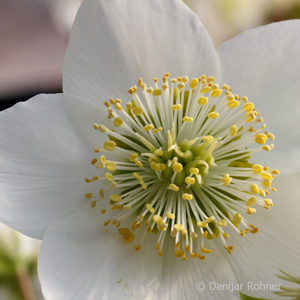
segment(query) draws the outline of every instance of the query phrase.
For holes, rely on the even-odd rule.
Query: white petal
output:
[[[41,248],[39,263],[39,276],[45,298],[50,300],[87,299],[91,300],[106,299],[152,299],[158,287],[161,273],[161,258],[157,254],[153,245],[143,245],[140,251],[133,250],[133,244],[124,244],[115,228],[103,226],[103,217],[96,213],[89,213],[70,216],[50,226],[45,235]]]
[[[71,102],[74,107],[81,101],[73,97],[61,94],[56,95],[39,95],[24,103],[20,103],[0,114],[0,201],[1,205],[0,220],[7,225],[32,237],[40,238],[48,224],[52,222],[54,218],[76,208],[88,205],[82,199],[86,193],[87,185],[84,181],[84,177],[88,177],[94,170],[90,164],[93,148],[84,137],[91,138],[87,128],[88,119],[86,120],[89,103],[85,102],[86,109],[81,109],[82,115],[72,116],[77,119],[77,126],[81,126],[83,134],[86,130],[86,135],[80,135],[74,125],[73,120],[65,111],[64,103]],[[90,131],[93,131],[91,119]]]
[[[218,61],[215,49],[205,29],[197,17],[182,1],[176,0],[128,0],[92,0],[83,2],[76,19],[71,36],[66,56],[64,75],[64,91],[70,93],[90,99],[96,103],[102,102],[112,97],[126,97],[129,87],[135,85],[140,75],[148,85],[153,85],[152,77],[160,77],[166,72],[171,72],[172,76],[198,76],[203,73],[210,75],[218,75]]]
[[[295,20],[271,24],[255,29],[247,31],[230,40],[222,45],[219,50],[223,80],[230,85],[235,92],[248,96],[255,104],[266,120],[269,130],[275,133],[276,137],[275,149],[271,155],[263,156],[268,160],[273,162],[275,166],[286,172],[296,171],[300,169],[300,131],[299,122],[300,108],[299,104],[300,84],[300,61],[299,57],[300,49],[300,41],[299,37],[300,27],[300,20]]]
[[[225,284],[230,287],[229,283],[237,282],[231,269],[229,264],[220,253],[218,249],[214,249],[214,245],[216,241],[207,241],[205,245],[208,248],[213,249],[212,253],[206,255],[206,260],[201,260],[189,257],[188,261],[184,261],[180,258],[178,258],[173,255],[174,247],[173,240],[169,248],[170,254],[166,253],[163,257],[164,261],[162,279],[157,299],[183,300],[198,299],[206,299],[210,300],[225,299],[240,299],[239,293],[235,291],[217,290],[217,285]]]
[[[244,292],[248,295],[270,298],[274,299],[273,290],[268,289],[264,291],[262,286],[259,291],[252,290],[248,283],[258,283],[284,284],[281,280],[276,277],[280,268],[292,274],[299,274],[300,262],[300,241],[299,230],[300,224],[299,217],[300,201],[298,186],[300,178],[300,173],[294,175],[280,176],[276,181],[276,187],[278,187],[278,191],[272,198],[274,202],[274,207],[269,211],[262,211],[257,207],[257,213],[253,217],[249,216],[248,221],[259,228],[259,232],[253,236],[249,234],[246,239],[239,236],[232,235],[232,243],[235,247],[233,254],[228,256],[236,276],[244,285]],[[278,288],[274,285],[274,289]]]

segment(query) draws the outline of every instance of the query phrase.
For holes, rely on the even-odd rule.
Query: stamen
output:
[[[206,258],[202,253],[208,254],[213,251],[205,247],[206,238],[216,242],[221,241],[225,251],[232,255],[234,246],[228,246],[227,242],[233,233],[245,236],[249,233],[258,233],[258,228],[248,222],[257,209],[264,208],[268,210],[274,206],[269,194],[277,190],[272,185],[274,177],[280,174],[278,169],[271,170],[266,166],[249,162],[255,152],[273,150],[275,136],[265,129],[267,124],[259,124],[264,120],[247,97],[234,94],[229,86],[225,84],[220,89],[214,77],[202,75],[198,78],[178,77],[170,78],[170,73],[164,73],[161,85],[158,78],[153,79],[154,85],[148,87],[142,78],[138,79],[137,85],[129,88],[130,101],[126,104],[119,98],[111,98],[104,103],[108,118],[113,125],[109,127],[97,123],[93,124],[94,130],[107,137],[101,148],[96,146],[93,152],[103,154],[91,159],[90,164],[98,170],[98,176],[89,176],[84,179],[89,185],[90,191],[84,195],[85,200],[92,209],[99,209],[99,213],[109,215],[111,219],[104,222],[105,226],[114,225],[125,244],[135,242],[130,246],[136,251],[140,250],[144,241],[151,233],[157,236],[155,247],[161,257],[165,252],[164,242],[170,238],[174,241],[174,255],[186,261],[188,256],[202,260]],[[104,170],[109,171],[102,175]]]

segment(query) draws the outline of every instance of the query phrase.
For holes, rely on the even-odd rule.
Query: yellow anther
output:
[[[136,153],[132,153],[129,158],[130,162],[135,162],[136,158],[137,160],[138,154]]]
[[[226,239],[230,238],[230,235],[228,233],[224,232],[223,233],[223,237]]]
[[[183,122],[193,122],[193,118],[188,116],[186,116],[183,118]]]
[[[197,224],[198,227],[203,228],[207,228],[208,227],[208,223],[205,221],[198,221]]]
[[[246,202],[248,206],[254,206],[257,200],[255,199],[257,198],[249,198]]]
[[[206,105],[208,101],[208,98],[203,96],[201,96],[198,100],[198,104],[201,105]]]
[[[162,149],[156,149],[154,152],[154,154],[159,156],[163,156],[164,152]]]
[[[87,193],[86,192],[85,197],[89,199],[93,197],[93,193]]]
[[[153,129],[154,127],[154,125],[153,124],[149,124],[145,126],[144,125],[144,130],[147,131],[149,131]]]
[[[126,104],[126,108],[129,112],[132,108],[132,103],[130,102],[129,102]]]
[[[104,226],[107,226],[112,222],[109,220],[104,222]]]
[[[123,109],[120,103],[116,103],[115,106],[117,110],[121,110],[122,112]]]
[[[182,82],[186,83],[186,81],[187,83],[189,79],[188,76],[183,76],[182,78]]]
[[[191,168],[190,167],[189,172],[194,175],[198,175],[199,173],[199,169],[197,168]]]
[[[187,200],[192,200],[193,199],[193,195],[192,194],[184,193],[182,195],[182,199]]]
[[[183,89],[185,87],[185,83],[181,82],[179,82],[177,86],[178,86],[179,90]]]
[[[147,93],[151,94],[149,95],[153,94],[153,89],[154,88],[151,87],[147,88]]]
[[[234,95],[234,96],[236,100],[240,100],[241,97],[239,96],[241,95],[235,94]]]
[[[205,222],[210,223],[214,221],[215,221],[215,216],[211,216],[207,218]]]
[[[242,217],[241,214],[237,213],[233,216],[233,222],[238,225],[242,221]]]
[[[273,175],[271,173],[267,172],[263,172],[259,175],[264,179],[269,180],[273,180]]]
[[[230,255],[231,254],[232,254],[234,247],[232,246],[227,246],[229,247],[224,247]]]
[[[133,250],[139,251],[141,249],[141,245],[137,245],[133,247],[135,249]]]
[[[153,130],[156,134],[157,133],[163,130],[163,127],[160,127]]]
[[[270,145],[266,145],[261,148],[266,151],[271,151],[273,149]]]
[[[119,117],[115,118],[115,120],[113,122],[113,123],[115,127],[119,127],[122,126],[123,122],[122,118],[120,117]]]
[[[264,134],[259,133],[255,135],[255,139],[256,143],[263,145],[266,143],[267,138],[268,137]]]
[[[253,111],[254,107],[254,104],[252,102],[248,102],[243,105],[243,110],[247,112],[249,112]]]
[[[175,224],[174,226],[174,230],[177,232],[180,231],[180,224]]]
[[[263,166],[259,164],[254,164],[252,167],[253,173],[256,174],[261,174],[263,171]]]
[[[180,173],[183,169],[183,167],[181,163],[176,162],[172,164],[172,168],[173,172],[178,173]]]
[[[273,202],[271,198],[266,199],[264,200],[265,204],[271,207],[273,207]]]
[[[175,219],[175,215],[172,213],[166,213],[165,216],[170,219]]]
[[[143,115],[143,111],[142,107],[136,106],[138,107],[134,107],[132,110],[133,114],[135,114],[137,116],[141,115],[142,113]]]
[[[247,214],[254,214],[256,211],[256,209],[254,208],[248,207],[247,210]]]
[[[104,197],[104,191],[102,188],[101,191],[100,189],[98,193],[100,197],[101,198],[103,199]]]
[[[228,108],[232,108],[231,109],[235,108],[239,106],[240,102],[236,100],[230,100],[232,101],[228,101],[227,104]]]
[[[95,153],[99,153],[101,150],[102,149],[98,147],[94,147],[94,151]]]
[[[213,119],[217,119],[219,117],[219,113],[215,112],[210,112],[207,116],[208,118]]]
[[[246,103],[249,101],[247,97],[245,96],[244,96],[240,99]]]
[[[263,186],[266,188],[270,188],[271,187],[272,181],[270,180],[263,180]]]
[[[222,179],[223,184],[224,182],[224,186],[227,186],[231,183],[232,179],[229,175],[230,174],[225,174],[223,178]]]
[[[236,135],[238,131],[237,126],[236,125],[232,125],[229,130],[230,134],[232,137],[236,136]]]
[[[153,161],[150,163],[150,165],[151,169],[157,172],[158,170],[159,172],[160,167],[159,169],[159,164]]]
[[[100,124],[98,126],[98,130],[104,133],[105,132],[109,131],[108,130],[104,125]]]
[[[137,85],[140,86],[143,84],[143,80],[140,76],[138,79],[138,81]]]
[[[116,169],[116,163],[112,161],[107,161],[105,165],[106,169],[110,172],[114,172]]]
[[[222,89],[215,89],[211,91],[210,96],[214,98],[219,97],[222,93]]]
[[[114,181],[114,177],[111,175],[113,174],[107,173],[105,174],[105,178],[109,181],[113,182]]]
[[[271,174],[278,175],[280,174],[280,171],[277,169],[275,169],[271,171]]]
[[[157,215],[154,215],[152,221],[153,219],[153,223],[154,222],[158,225],[162,225],[163,224],[163,220],[161,216]]]
[[[185,179],[185,183],[191,185],[195,184],[195,178],[191,177],[186,177]]]
[[[134,95],[134,88],[130,87],[132,88],[129,88],[128,93],[132,95],[133,93]]]
[[[153,95],[156,96],[160,96],[162,93],[161,89],[156,89],[153,91]]]
[[[179,191],[179,187],[177,185],[173,184],[169,184],[168,188],[171,189],[171,190],[176,192]]]
[[[267,132],[265,132],[265,133],[270,140],[274,141],[275,139],[275,138],[274,134]]]
[[[174,104],[176,105],[172,105],[172,111],[177,111],[181,109],[182,107],[182,105],[180,104]]]
[[[117,182],[113,181],[114,182],[111,182],[110,186],[111,188],[115,188],[117,186]]]
[[[199,83],[199,79],[195,78],[193,78],[190,82],[189,86],[190,86],[191,89],[195,89],[198,85]]]
[[[100,163],[104,165],[106,163],[106,159],[104,155],[103,155],[101,156],[100,157]]]
[[[230,86],[226,84],[223,84],[222,89],[225,90],[230,90]]]
[[[258,185],[253,183],[252,185],[251,183],[250,190],[251,192],[255,194],[259,194],[259,190]]]
[[[154,213],[155,211],[155,210],[148,202],[146,205],[147,210],[151,213]]]
[[[142,180],[142,178],[137,172],[133,172],[133,176],[138,180]]]
[[[140,167],[141,169],[143,167],[143,163],[137,159],[134,159],[134,163]]]
[[[108,142],[107,140],[104,144],[104,149],[108,151],[112,151],[115,150],[116,146],[116,143],[114,141],[110,140]]]
[[[121,201],[122,200],[121,196],[116,194],[112,194],[111,196],[110,194],[110,199],[111,201],[116,203],[117,202]]]
[[[164,171],[166,168],[166,164],[160,163],[158,163],[158,170],[160,171]]]
[[[208,249],[203,246],[202,245],[201,250],[203,253],[210,253],[213,251],[210,249]]]
[[[259,193],[259,195],[261,195],[263,197],[267,196],[266,195],[266,194],[265,190],[261,189]]]
[[[227,221],[223,219],[224,220],[219,220],[217,223],[218,226],[225,227],[227,226]]]
[[[92,164],[90,165],[96,165],[98,161],[97,158],[93,158],[90,163]]]
[[[210,91],[211,89],[211,87],[210,86],[206,86],[204,87],[199,91],[203,94],[204,94]]]

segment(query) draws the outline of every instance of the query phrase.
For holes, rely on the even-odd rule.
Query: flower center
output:
[[[101,157],[92,159],[91,164],[98,168],[100,176],[85,179],[87,183],[98,182],[103,187],[99,191],[86,194],[93,209],[99,208],[101,212],[107,214],[108,218],[104,225],[114,224],[126,243],[134,243],[134,249],[138,251],[149,233],[157,234],[156,250],[162,256],[165,239],[174,239],[174,254],[185,260],[190,256],[205,260],[205,255],[213,250],[205,248],[206,240],[219,238],[227,251],[231,254],[234,246],[228,246],[227,241],[233,232],[245,236],[248,232],[256,233],[259,229],[247,221],[246,216],[256,213],[255,205],[269,209],[274,205],[268,195],[277,189],[272,187],[273,176],[279,174],[278,170],[269,171],[268,167],[248,162],[252,155],[260,150],[271,151],[275,145],[266,143],[274,140],[274,134],[265,131],[266,126],[251,102],[245,97],[233,94],[229,86],[225,85],[221,88],[215,82],[213,77],[202,76],[189,81],[187,77],[170,78],[170,74],[166,73],[160,88],[156,77],[154,80],[154,87],[148,87],[140,77],[137,85],[128,90],[132,98],[124,107],[121,99],[110,99],[105,105],[108,115],[107,125],[95,123],[93,127],[108,136],[103,148],[95,147],[95,151]]]

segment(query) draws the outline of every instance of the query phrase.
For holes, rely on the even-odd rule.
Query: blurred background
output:
[[[62,87],[62,72],[64,55],[73,21],[81,0],[0,0],[0,110],[4,110],[17,102],[26,100],[39,93],[53,93],[60,92]],[[185,3],[193,9],[200,18],[214,41],[216,47],[224,41],[245,30],[272,22],[296,18],[300,18],[300,0],[184,0]],[[23,299],[28,300],[43,299],[40,290],[36,272],[37,256],[40,242],[26,237],[0,224],[0,300],[6,300]]]

